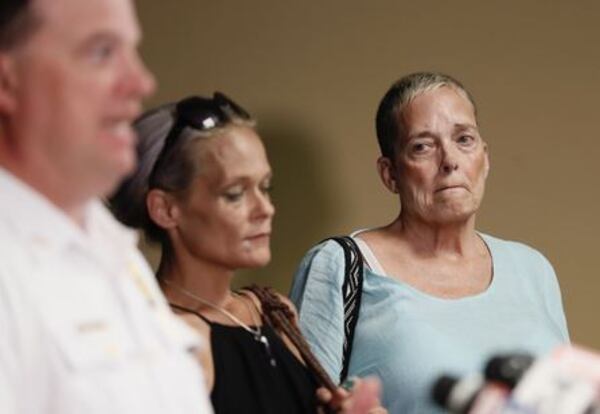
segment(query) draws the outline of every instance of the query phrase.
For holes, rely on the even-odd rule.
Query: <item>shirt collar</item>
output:
[[[11,234],[20,236],[34,245],[43,245],[45,250],[61,250],[73,245],[92,247],[99,244],[109,243],[115,247],[121,247],[135,245],[137,241],[136,233],[126,229],[116,221],[98,199],[93,199],[86,203],[83,210],[84,220],[83,228],[79,226],[66,214],[45,197],[27,184],[0,166],[0,220],[6,220],[5,226],[12,230]]]

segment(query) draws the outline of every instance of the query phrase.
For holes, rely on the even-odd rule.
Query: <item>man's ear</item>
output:
[[[165,230],[176,227],[177,223],[177,219],[179,216],[179,209],[172,195],[160,189],[151,189],[146,196],[146,206],[151,220],[158,226]]]
[[[14,58],[9,52],[4,51],[0,51],[0,114],[9,114],[15,111],[17,99],[16,97],[17,83],[16,68]]]
[[[399,192],[394,168],[392,161],[388,157],[380,156],[377,161],[377,167],[380,178],[385,186],[390,192],[395,193]]]

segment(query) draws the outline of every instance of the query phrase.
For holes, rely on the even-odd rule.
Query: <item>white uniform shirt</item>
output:
[[[0,169],[0,414],[58,413],[63,414],[125,413],[130,414],[211,413],[201,369],[189,350],[201,344],[197,335],[171,313],[149,267],[137,249],[135,234],[119,225],[97,199],[86,207],[85,232],[46,199],[4,170]]]

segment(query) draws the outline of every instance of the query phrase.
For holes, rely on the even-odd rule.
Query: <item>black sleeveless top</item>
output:
[[[242,327],[224,325],[213,322],[194,312],[211,326],[211,342],[214,370],[214,382],[211,398],[215,414],[303,414],[316,413],[317,401],[315,393],[318,386],[314,377],[286,346],[282,340],[268,324],[261,325],[262,333],[269,341],[269,349]],[[274,367],[272,358],[276,362]]]

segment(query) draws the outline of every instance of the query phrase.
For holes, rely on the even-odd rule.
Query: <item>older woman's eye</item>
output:
[[[469,135],[462,135],[458,137],[457,142],[462,145],[467,145],[465,146],[471,145],[475,142],[475,138],[473,136]]]

